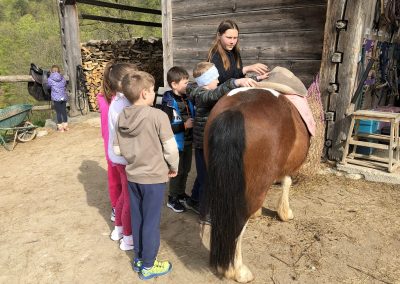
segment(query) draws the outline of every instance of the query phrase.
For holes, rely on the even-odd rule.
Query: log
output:
[[[0,76],[0,82],[2,83],[6,83],[23,82],[32,82],[34,81],[31,75],[10,75],[8,76]]]
[[[32,82],[34,81],[31,75],[9,75],[5,76],[0,76],[0,83],[8,83],[25,82]],[[68,82],[68,76],[64,75],[65,78]]]

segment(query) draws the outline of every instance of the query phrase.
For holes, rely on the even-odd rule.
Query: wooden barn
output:
[[[211,45],[216,33],[216,29],[221,20],[228,18],[236,21],[240,29],[240,42],[242,58],[245,65],[261,62],[271,67],[282,66],[290,68],[308,87],[317,74],[320,73],[320,86],[325,113],[326,124],[325,155],[334,160],[341,159],[349,124],[347,111],[352,97],[357,79],[358,62],[364,38],[373,36],[373,23],[376,1],[372,0],[363,1],[359,0],[315,0],[305,1],[293,0],[253,1],[220,1],[213,3],[206,1],[166,1],[162,15],[167,18],[163,23],[164,59],[164,71],[173,65],[180,65],[190,69],[198,62],[207,58],[207,52]]]
[[[341,160],[348,134],[355,92],[363,86],[362,76],[368,62],[365,58],[365,40],[373,41],[373,45],[378,46],[386,42],[393,46],[396,41],[398,28],[384,16],[387,1],[365,0],[279,0],[229,1],[161,0],[164,83],[166,87],[166,71],[175,64],[188,69],[189,75],[197,62],[206,60],[208,51],[215,37],[218,24],[224,19],[233,19],[240,28],[240,47],[244,65],[262,62],[270,67],[283,66],[288,68],[301,78],[307,87],[311,84],[318,74],[326,127],[324,156],[332,160]],[[66,29],[75,31],[70,27],[78,16],[70,13],[79,1],[65,0],[64,13],[70,15]],[[392,104],[394,100],[383,102],[380,99],[379,104],[362,105],[358,107],[363,109]],[[64,58],[69,58],[71,51],[67,51]],[[80,56],[73,56],[71,62]],[[71,38],[66,42],[74,42]]]

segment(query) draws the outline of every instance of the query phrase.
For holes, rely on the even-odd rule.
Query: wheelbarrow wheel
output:
[[[27,128],[22,130],[18,133],[17,137],[20,142],[26,142],[30,141],[34,139],[37,133],[37,132],[32,123],[27,121],[26,123],[25,121],[24,127]]]

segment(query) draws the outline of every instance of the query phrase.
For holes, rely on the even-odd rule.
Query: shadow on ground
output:
[[[101,167],[97,161],[83,160],[79,168],[78,179],[83,186],[86,192],[87,204],[92,207],[96,207],[101,215],[105,220],[109,226],[111,231],[113,228],[113,224],[110,219],[111,207],[108,194],[107,179],[107,174],[106,170]]]

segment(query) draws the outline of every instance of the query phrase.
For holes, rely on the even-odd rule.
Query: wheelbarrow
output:
[[[26,104],[20,104],[16,105],[13,105],[0,110],[0,144],[2,144],[6,150],[11,151],[13,150],[17,142],[17,140],[21,142],[26,142],[30,141],[35,138],[37,132],[36,130],[37,126],[33,125],[31,122],[27,121],[27,119],[32,109],[32,105]]]

